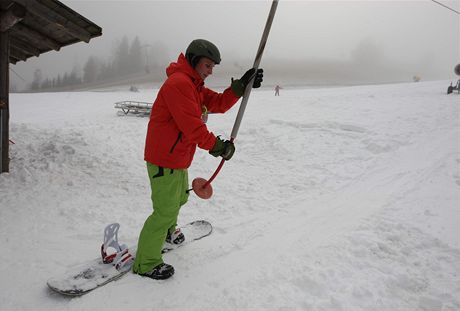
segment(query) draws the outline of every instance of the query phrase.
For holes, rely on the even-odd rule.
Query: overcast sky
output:
[[[451,79],[454,65],[460,62],[460,16],[429,0],[392,1],[299,1],[280,0],[262,63],[271,59],[296,60],[332,59],[347,60],[360,43],[367,40],[379,49],[386,58],[402,63],[432,61],[446,72],[446,79]],[[252,60],[255,55],[272,1],[215,1],[113,1],[61,0],[64,4],[103,28],[103,36],[91,40],[89,44],[81,43],[62,48],[59,52],[49,52],[12,66],[13,70],[26,80],[30,80],[35,69],[40,68],[45,76],[53,77],[63,70],[70,71],[74,65],[83,66],[90,55],[110,57],[115,42],[125,35],[133,39],[137,34],[143,43],[162,42],[166,47],[172,62],[180,52],[184,51],[190,41],[196,38],[205,38],[215,43],[220,49],[223,62],[231,62],[241,58]],[[440,1],[460,12],[460,1]],[[9,75],[13,83],[21,82],[14,72]]]

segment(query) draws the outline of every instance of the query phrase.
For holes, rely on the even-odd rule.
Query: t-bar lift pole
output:
[[[253,66],[256,73],[261,61],[271,27],[278,4],[278,0],[273,0],[272,3],[262,36],[255,59]],[[194,191],[200,198],[207,199],[212,196],[212,190],[211,183],[219,173],[226,159],[222,159],[217,169],[208,181],[202,178],[195,178],[192,183],[192,188]],[[233,127],[230,140],[232,143],[236,139],[241,123],[249,98],[255,78],[255,75],[249,82],[244,92],[242,101]]]

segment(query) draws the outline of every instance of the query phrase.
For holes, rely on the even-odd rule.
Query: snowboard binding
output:
[[[134,261],[134,257],[129,251],[128,247],[124,244],[120,245],[118,241],[118,231],[120,226],[118,223],[114,223],[107,226],[104,231],[104,242],[101,247],[101,252],[102,260],[104,264],[113,264],[118,271],[125,271],[131,268]]]
[[[453,91],[457,91],[460,95],[460,79],[459,79],[454,87],[451,81],[451,83],[447,90],[447,94],[451,94]],[[460,64],[457,64],[455,68],[454,69],[455,74],[459,76],[460,76]]]

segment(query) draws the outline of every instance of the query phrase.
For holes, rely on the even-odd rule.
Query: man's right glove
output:
[[[212,155],[216,157],[220,156],[224,159],[226,160],[230,160],[233,155],[235,151],[235,148],[234,143],[228,140],[222,140],[218,137],[216,137],[216,141],[214,147],[208,152]]]
[[[231,88],[235,94],[239,97],[241,97],[244,93],[246,87],[249,83],[254,76],[254,78],[253,88],[259,88],[261,85],[262,80],[263,82],[263,69],[257,69],[257,73],[255,69],[256,68],[252,68],[246,72],[240,79],[236,80],[232,79]]]

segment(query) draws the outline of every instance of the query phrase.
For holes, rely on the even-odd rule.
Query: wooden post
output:
[[[1,20],[0,21],[0,173],[9,172],[9,59],[10,53],[9,30],[11,28],[18,23],[25,17],[26,11],[24,6],[15,2],[13,2],[6,11],[0,11]]]
[[[0,32],[0,151],[1,155],[0,164],[0,173],[9,172],[9,31]]]

